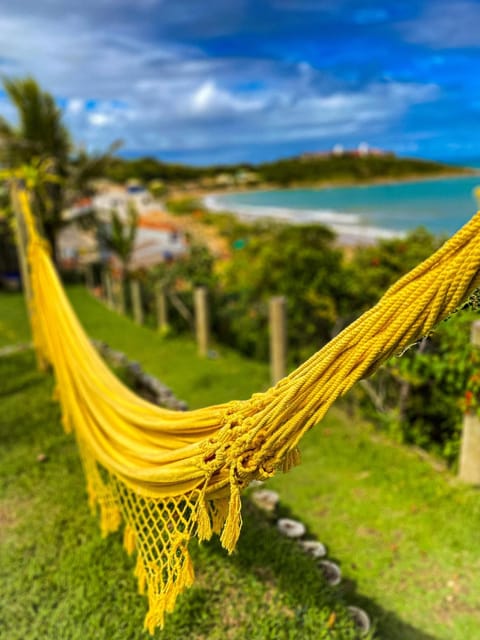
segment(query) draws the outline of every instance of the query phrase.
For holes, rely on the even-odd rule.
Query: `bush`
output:
[[[478,318],[478,314],[471,311],[456,314],[442,323],[432,335],[405,353],[402,357],[390,360],[367,384],[376,396],[376,409],[372,411],[372,404],[363,401],[363,406],[368,416],[383,426],[387,426],[390,433],[403,442],[415,444],[439,454],[450,463],[454,463],[458,456],[461,434],[463,413],[466,408],[464,399],[468,386],[478,367],[480,360],[476,350],[470,343],[470,331],[473,320]]]
[[[237,243],[232,258],[221,275],[220,283],[223,296],[219,320],[223,338],[248,355],[264,359],[268,357],[269,342],[268,335],[268,302],[272,296],[285,296],[287,300],[289,357],[292,363],[298,363],[327,342],[347,305],[348,285],[345,275],[342,252],[333,246],[335,235],[327,228],[317,225],[299,227],[269,224],[252,227],[249,235],[242,238],[242,243]]]

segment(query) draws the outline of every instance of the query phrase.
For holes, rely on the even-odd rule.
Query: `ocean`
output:
[[[376,185],[343,187],[257,191],[211,196],[206,197],[206,203],[212,210],[229,210],[248,218],[269,217],[293,223],[323,223],[333,228],[337,233],[359,237],[388,237],[399,235],[421,226],[436,234],[451,235],[470,219],[480,205],[474,195],[474,189],[480,185],[480,176],[454,177]]]

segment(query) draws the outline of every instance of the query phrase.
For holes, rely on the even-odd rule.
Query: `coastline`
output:
[[[361,223],[360,217],[354,213],[347,213],[340,210],[319,208],[309,209],[277,206],[222,203],[222,197],[248,193],[266,193],[272,191],[292,191],[301,189],[321,191],[325,189],[359,187],[369,188],[376,186],[444,181],[449,179],[468,178],[480,177],[480,170],[469,169],[461,171],[427,176],[409,176],[405,178],[382,178],[366,181],[333,181],[310,184],[292,185],[285,187],[264,184],[242,188],[234,188],[211,191],[200,196],[203,204],[211,213],[228,212],[245,222],[250,223],[260,219],[292,224],[323,224],[336,232],[338,245],[347,246],[373,244],[379,240],[405,236],[406,231],[394,230]]]
[[[209,212],[218,213],[227,211],[245,223],[251,223],[261,220],[267,220],[295,225],[316,224],[322,224],[335,232],[337,243],[342,246],[370,245],[381,239],[389,239],[397,237],[403,237],[405,233],[360,224],[359,216],[325,209],[290,209],[292,208],[240,205],[228,205],[228,208],[217,200],[219,194],[210,194],[202,198],[202,202]]]

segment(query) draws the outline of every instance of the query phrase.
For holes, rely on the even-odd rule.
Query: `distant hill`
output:
[[[332,155],[316,157],[305,157],[286,159],[264,164],[258,168],[266,181],[282,185],[305,184],[315,184],[329,182],[361,182],[388,179],[400,179],[415,176],[429,176],[465,173],[471,173],[471,170],[452,166],[432,161],[397,157],[393,154],[366,155],[361,156],[351,153],[336,156]]]
[[[469,169],[427,160],[397,157],[392,153],[375,153],[360,155],[354,152],[347,152],[338,155],[330,154],[309,154],[260,164],[216,165],[208,167],[197,167],[168,163],[149,157],[130,160],[116,158],[112,161],[107,177],[118,182],[124,182],[131,178],[147,183],[152,180],[161,180],[167,183],[177,184],[190,182],[214,180],[215,176],[232,176],[232,184],[235,184],[235,177],[245,172],[257,175],[258,183],[283,186],[312,185],[332,182],[337,183],[366,182],[378,180],[401,179],[416,177],[474,173]]]

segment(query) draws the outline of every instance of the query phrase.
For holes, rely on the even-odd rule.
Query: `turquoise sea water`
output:
[[[473,193],[474,188],[480,185],[480,176],[449,178],[381,185],[326,188],[322,189],[300,189],[251,192],[209,197],[208,204],[214,208],[234,210],[243,215],[251,217],[269,216],[294,222],[323,222],[335,228],[338,232],[365,235],[388,235],[407,231],[422,225],[434,233],[451,235],[470,219],[477,209],[477,203]]]

